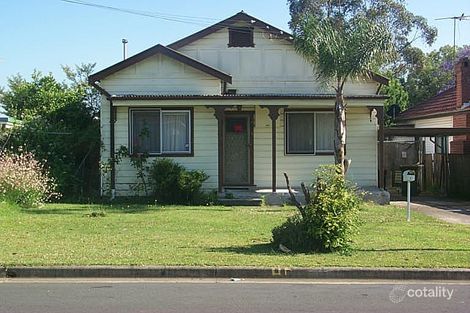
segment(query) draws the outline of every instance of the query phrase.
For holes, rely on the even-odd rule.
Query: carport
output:
[[[424,167],[424,173],[428,173],[428,175],[439,175],[439,177],[432,177],[430,181],[438,181],[439,188],[442,193],[449,194],[449,185],[455,189],[460,189],[459,185],[470,185],[470,155],[449,155],[448,149],[443,149],[442,153],[437,154],[435,160],[438,160],[439,169],[437,171],[435,165],[432,170],[429,165],[425,161],[424,149],[418,153],[420,154],[418,158],[420,165]],[[442,137],[446,139],[445,142],[448,142],[448,137],[453,136],[470,135],[470,128],[425,128],[403,127],[389,127],[384,129],[384,138],[407,137],[414,138],[414,142],[421,142],[423,138],[429,137],[431,138]],[[386,162],[382,162],[379,171],[379,176],[382,180],[380,184],[386,187],[387,175],[385,171]],[[459,173],[458,179],[452,176],[453,173]],[[384,149],[380,149],[382,154],[385,154]]]

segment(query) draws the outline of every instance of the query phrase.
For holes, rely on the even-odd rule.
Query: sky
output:
[[[133,55],[158,43],[168,44],[233,15],[241,10],[279,28],[288,31],[289,12],[286,0],[133,0],[86,0],[86,2],[115,7],[148,12],[164,13],[166,17],[173,15],[186,16],[182,22],[132,15],[115,11],[68,3],[58,0],[0,0],[0,87],[7,87],[7,78],[18,73],[24,77],[29,78],[35,69],[45,73],[51,73],[62,82],[65,78],[60,66],[87,63],[96,63],[96,71],[122,60],[122,38],[128,39],[128,56]],[[437,21],[436,18],[460,15],[464,13],[470,16],[470,0],[408,0],[407,5],[409,10],[428,19],[429,24],[438,27],[439,35],[433,47],[426,47],[418,43],[418,46],[428,51],[453,42],[453,22],[449,20]],[[457,45],[470,44],[470,20],[457,23],[456,39]],[[195,23],[189,21],[191,17],[204,18]],[[173,17],[169,19],[182,19]]]

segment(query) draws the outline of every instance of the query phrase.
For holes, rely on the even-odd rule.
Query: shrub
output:
[[[202,183],[208,179],[208,176],[203,171],[197,170],[188,170],[183,166],[170,159],[163,158],[159,158],[150,166],[150,174],[151,184],[153,188],[154,195],[156,200],[163,203],[180,204],[194,204],[199,202],[199,200],[204,198],[201,191]]]
[[[53,179],[48,176],[48,173],[43,164],[37,161],[32,153],[20,153],[16,154],[8,153],[0,153],[0,199],[13,204],[17,204],[23,207],[30,207],[37,206],[59,195],[55,191],[56,185]]]
[[[360,199],[353,185],[346,181],[340,171],[338,166],[322,166],[315,172],[316,182],[311,186],[314,192],[309,202],[303,207],[298,208],[300,212],[293,217],[289,218],[284,224],[273,229],[273,243],[277,245],[282,244],[294,251],[319,251],[323,252],[338,251],[344,251],[349,248],[351,241],[351,236],[357,228]]]

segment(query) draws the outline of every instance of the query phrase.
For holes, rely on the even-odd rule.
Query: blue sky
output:
[[[34,68],[46,73],[51,72],[60,80],[64,79],[60,65],[69,65],[96,62],[98,70],[122,60],[122,37],[129,40],[128,51],[132,55],[158,43],[168,44],[218,21],[226,18],[242,10],[280,28],[288,30],[289,11],[285,0],[164,0],[86,0],[98,4],[144,11],[200,17],[205,17],[204,26],[145,17],[66,3],[59,0],[0,0],[0,86],[6,87],[7,77],[18,73],[29,78]],[[434,21],[439,17],[459,15],[463,13],[470,16],[470,0],[414,0],[409,0],[408,7],[411,11],[427,18],[430,23],[439,28],[439,37],[432,49],[447,44],[452,44],[452,21]],[[457,23],[457,45],[470,44],[470,20]]]

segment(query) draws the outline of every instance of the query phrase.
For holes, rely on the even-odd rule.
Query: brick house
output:
[[[412,125],[416,128],[470,128],[470,63],[469,58],[463,58],[455,65],[455,86],[449,88],[441,92],[435,96],[399,114],[397,118],[397,123],[403,125]],[[436,137],[434,141],[429,137],[425,139],[426,143],[426,153],[440,153],[446,150],[452,154],[470,154],[470,134],[450,137]]]

